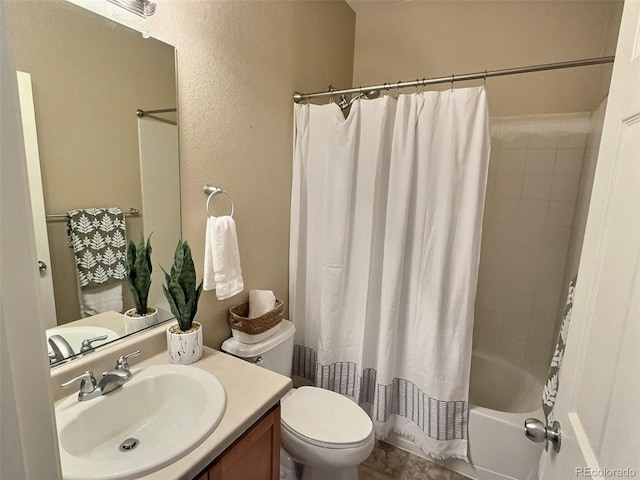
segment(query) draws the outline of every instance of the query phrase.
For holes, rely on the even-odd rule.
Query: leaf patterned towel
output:
[[[82,290],[93,288],[122,280],[126,277],[126,243],[125,220],[124,214],[120,208],[93,208],[91,209],[74,210],[69,212],[68,230],[69,240],[74,251],[79,281]]]
[[[549,370],[547,381],[543,390],[543,394],[542,405],[546,420],[548,425],[552,425],[554,419],[553,410],[556,400],[556,396],[559,384],[560,369],[565,351],[569,326],[571,318],[576,280],[575,279],[570,282],[563,320],[559,332],[556,346]]]

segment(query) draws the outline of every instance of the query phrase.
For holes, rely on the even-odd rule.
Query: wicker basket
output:
[[[255,335],[260,334],[276,326],[282,321],[284,309],[282,300],[276,299],[276,305],[274,309],[261,316],[248,319],[249,306],[248,302],[236,305],[229,309],[229,323],[232,329],[241,331],[248,334]]]

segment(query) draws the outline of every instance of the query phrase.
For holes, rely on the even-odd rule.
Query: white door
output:
[[[562,427],[562,444],[560,452],[542,452],[540,476],[546,480],[559,480],[581,478],[611,478],[640,477],[640,304],[640,0],[626,0],[615,62],[576,289],[573,311],[554,415]]]
[[[31,78],[30,74],[23,72],[17,72],[18,87],[28,173],[31,202],[38,259],[40,268],[39,285],[40,289],[38,298],[44,329],[52,328],[57,325],[50,255],[49,247],[41,173]]]

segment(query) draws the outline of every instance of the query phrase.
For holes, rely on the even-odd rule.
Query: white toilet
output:
[[[365,460],[373,450],[375,441],[372,422],[365,412],[355,403],[339,394],[328,390],[307,386],[292,390],[281,399],[281,441],[285,451],[295,461],[302,465],[302,480],[358,480],[357,465]],[[235,356],[286,376],[291,376],[291,372],[295,326],[290,322],[284,319],[276,334],[256,344],[243,344],[231,337],[222,344],[222,350]],[[295,473],[291,465],[287,464],[287,455],[281,455],[281,478],[296,480]]]

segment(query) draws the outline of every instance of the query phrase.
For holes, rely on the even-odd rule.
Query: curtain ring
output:
[[[386,81],[383,86],[383,91],[384,89],[386,91],[386,95],[389,95],[390,90],[389,85]]]
[[[487,72],[488,74],[487,70],[485,70],[483,80],[483,87],[486,88],[487,78]]]
[[[454,88],[455,74],[452,74],[451,79],[451,90],[452,92]]]
[[[335,103],[333,93],[336,89],[331,85],[329,85],[329,89],[328,87],[330,94],[330,101],[331,103]]]

